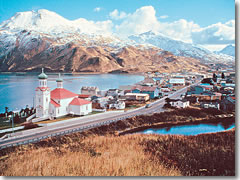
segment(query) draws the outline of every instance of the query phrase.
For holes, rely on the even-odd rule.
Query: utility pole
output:
[[[12,133],[14,133],[14,118],[13,114],[11,115],[12,119]]]

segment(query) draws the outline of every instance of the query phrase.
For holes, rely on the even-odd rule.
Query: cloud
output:
[[[146,32],[151,31],[160,33],[170,38],[177,40],[183,41],[188,43],[203,44],[233,44],[235,41],[235,21],[231,20],[225,23],[226,24],[221,23],[213,24],[206,27],[201,27],[196,23],[192,21],[188,21],[184,19],[180,19],[176,21],[170,22],[160,22],[161,17],[163,18],[167,18],[166,14],[165,16],[160,16],[160,19],[156,17],[156,12],[153,6],[144,6],[131,13],[127,14],[125,13],[121,15],[117,9],[110,13],[110,17],[113,19],[122,19],[123,21],[119,24],[114,26],[114,32],[118,35],[125,37],[132,35],[140,34]]]
[[[159,26],[159,23],[155,15],[156,14],[155,9],[151,6],[145,6],[138,9],[133,13],[128,15],[120,25],[116,25],[116,32],[121,35],[124,36],[126,36],[134,34],[138,34],[146,32],[152,30],[158,30]]]
[[[127,13],[126,13],[123,11],[119,12],[116,8],[115,10],[109,13],[110,18],[116,20],[118,20],[126,18],[128,16]]]
[[[103,9],[100,7],[96,7],[96,9],[95,7],[93,11],[95,12],[99,12]]]
[[[79,18],[73,22],[75,27],[79,29],[77,30],[81,32],[81,33],[92,34],[98,34],[109,35],[113,32],[112,31],[113,24],[111,20],[101,21],[96,21],[98,22],[92,21],[90,21],[83,18]]]
[[[163,15],[159,17],[161,19],[165,19],[169,17],[168,15]]]
[[[151,6],[145,6],[138,9],[133,13],[128,15],[120,25],[116,25],[115,28],[117,34],[127,37],[127,36],[135,34],[140,34],[149,31],[158,32],[166,36],[177,40],[181,40],[185,42],[192,42],[191,37],[191,33],[193,29],[199,28],[199,26],[193,22],[189,22],[183,19],[169,23],[170,22],[159,22],[157,18],[155,9]]]
[[[171,38],[176,40],[180,40],[188,43],[192,43],[192,31],[197,29],[200,28],[198,24],[197,24],[192,21],[190,21],[190,22],[184,19],[180,19],[180,20],[172,22],[167,22],[165,23],[159,22],[159,32],[160,32],[165,35]]]
[[[233,20],[231,20],[225,23],[224,24],[220,22],[203,28],[200,28],[192,32],[192,37],[193,43],[200,44],[231,44],[235,43],[235,21]]]

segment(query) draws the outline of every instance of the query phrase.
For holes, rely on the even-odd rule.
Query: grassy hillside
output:
[[[19,147],[6,155],[2,155],[2,159],[0,165],[0,175],[3,176],[169,176],[192,175],[196,176],[203,175],[235,175],[235,164],[234,141],[235,131],[229,131],[215,134],[207,134],[195,136],[173,136],[143,135],[139,134],[120,136],[106,135],[108,136],[84,136],[80,134],[73,134],[62,137],[49,139],[35,145],[31,145]]]
[[[168,117],[170,121],[172,119],[166,113],[153,116],[132,118],[124,121],[86,131],[81,133],[76,133],[47,139],[35,144],[5,149],[0,152],[0,175],[5,176],[187,176],[200,176],[205,175],[210,176],[235,175],[235,130],[225,131],[225,132],[205,134],[193,136],[159,135],[130,134],[119,136],[117,132],[136,125],[145,125],[147,119],[151,122],[156,121],[157,123],[157,118]],[[187,114],[182,111],[178,111],[174,113],[169,111],[175,118],[177,114],[182,121]],[[206,113],[207,117],[210,114]]]

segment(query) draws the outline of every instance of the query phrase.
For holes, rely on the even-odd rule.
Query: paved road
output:
[[[163,106],[165,104],[165,100],[167,97],[172,98],[177,98],[187,91],[187,87],[185,87],[167,96],[152,103],[150,107],[149,108],[141,107],[134,110],[108,115],[104,117],[104,114],[103,114],[99,116],[90,116],[82,118],[75,118],[75,120],[63,121],[62,120],[63,123],[56,124],[52,126],[48,126],[24,131],[24,134],[19,134],[21,135],[11,137],[6,139],[0,140],[0,149],[6,148],[7,147],[14,146],[36,142],[49,137],[55,136],[72,133],[73,132],[79,132],[106,124],[109,124],[115,121],[121,120],[138,115],[149,114],[157,112],[162,112],[164,111]]]

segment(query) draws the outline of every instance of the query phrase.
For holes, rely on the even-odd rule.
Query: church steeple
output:
[[[59,72],[59,78],[56,80],[57,84],[57,88],[63,88],[63,79],[61,79],[60,74]]]
[[[35,103],[36,113],[36,117],[47,117],[49,114],[50,95],[50,90],[47,86],[47,80],[48,76],[44,73],[44,69],[42,67],[42,73],[38,76],[39,82],[39,87],[37,88],[36,89]]]
[[[48,76],[44,73],[44,68],[42,68],[42,73],[38,76],[39,82],[39,87],[47,87],[47,80]]]

